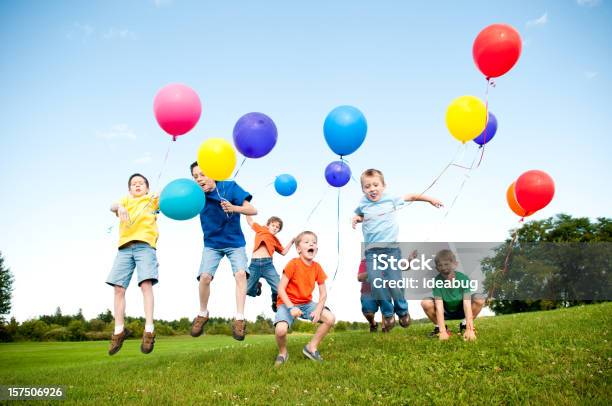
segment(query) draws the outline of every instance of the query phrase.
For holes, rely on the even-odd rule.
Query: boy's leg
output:
[[[114,287],[114,311],[115,327],[121,326],[121,331],[123,330],[125,313],[125,309],[126,305],[125,296],[126,288],[116,285]]]
[[[326,308],[321,312],[320,324],[310,342],[305,346],[309,351],[313,353],[317,350],[318,346],[322,340],[328,333],[335,323],[335,316],[331,312],[331,311]]]
[[[251,262],[248,268],[248,274],[246,293],[248,296],[255,297],[257,296],[257,284],[261,276],[261,272],[259,271],[259,267],[256,261],[251,261]]]
[[[433,298],[426,298],[421,301],[421,305],[425,313],[432,323],[437,324],[436,312],[435,307],[435,303]]]
[[[199,313],[193,320],[190,334],[194,337],[198,337],[202,334],[204,326],[209,321],[209,313],[207,307],[210,294],[210,285],[214,277],[216,270],[223,255],[217,250],[205,247],[203,249],[201,262],[197,277],[200,307]]]
[[[395,324],[395,318],[393,301],[390,299],[377,300],[378,305],[379,304],[380,308],[383,318],[383,332],[389,332],[394,328]]]
[[[105,282],[114,288],[114,307],[115,329],[115,334],[120,334],[123,330],[126,304],[125,299],[125,293],[131,279],[136,263],[133,255],[132,246],[119,249],[112,268]]]
[[[278,274],[271,260],[270,259],[270,263],[264,268],[263,272],[263,276],[269,285],[271,290],[271,295],[272,305],[273,311],[276,311],[276,306],[278,294],[278,286],[280,279]]]
[[[369,323],[370,327],[370,332],[377,332],[378,325],[375,320],[375,315],[378,310],[378,302],[370,297],[366,296],[367,295],[362,294],[360,300],[361,302],[362,312],[364,316]]]
[[[139,285],[143,294],[144,308],[146,322],[145,327],[145,331],[153,333],[153,312],[154,304],[153,291],[152,287],[158,282],[158,264],[156,256],[156,250],[146,243],[137,243],[132,245],[135,263],[138,271],[138,279]]]
[[[153,289],[153,285],[151,280],[144,280],[140,285],[141,290],[143,295],[144,308],[145,318],[145,328],[153,325],[154,300]]]
[[[237,248],[228,248],[223,251],[230,261],[236,282],[235,297],[236,295],[236,308],[237,312],[232,325],[232,334],[233,338],[239,341],[243,341],[246,334],[246,324],[244,312],[246,297],[247,280],[245,271],[247,263],[246,251],[244,247]]]
[[[281,321],[276,324],[275,329],[275,336],[278,348],[279,348],[279,354],[286,358],[287,352],[287,341],[288,325],[286,321]]]
[[[486,301],[485,297],[481,295],[475,294],[473,294],[471,300],[471,302],[472,314],[474,320],[483,308]]]

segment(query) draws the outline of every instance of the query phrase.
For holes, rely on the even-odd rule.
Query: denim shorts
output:
[[[135,268],[137,267],[138,285],[147,280],[151,280],[153,285],[158,284],[158,262],[156,256],[156,249],[144,242],[135,242],[119,249],[111,271],[107,278],[106,283],[112,286],[119,286],[127,288],[132,277]]]
[[[280,322],[286,322],[290,328],[295,319],[290,313],[289,308],[284,304],[283,304],[277,308],[277,311],[275,316],[274,325]],[[318,303],[311,300],[309,303],[294,305],[302,311],[302,314],[299,318],[306,320],[312,321],[310,314],[316,310]],[[323,308],[329,311],[330,310],[327,306]]]
[[[369,295],[362,295],[361,300],[362,312],[375,314],[380,308],[380,310],[384,317],[390,317],[394,315],[394,308],[393,304],[391,300],[378,300],[374,299]]]
[[[229,260],[232,268],[233,274],[235,274],[240,271],[246,271],[247,259],[245,247],[216,249],[207,247],[204,247],[202,254],[201,264],[197,276],[198,281],[203,273],[206,273],[214,277],[216,271],[222,258],[226,255]]]

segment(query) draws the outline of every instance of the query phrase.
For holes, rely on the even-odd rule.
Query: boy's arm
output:
[[[436,318],[440,333],[439,338],[441,340],[449,340],[449,335],[446,328],[444,317],[444,309],[443,300],[440,298],[435,298],[434,300],[435,302]]]
[[[438,208],[443,207],[443,206],[442,202],[435,198],[420,194],[406,194],[403,198],[403,200],[407,202],[414,201],[420,201],[427,202],[434,206]]]
[[[282,253],[281,251],[281,255],[285,256],[289,251],[294,243],[295,239],[296,238],[292,238],[288,244],[284,247]]]
[[[354,215],[352,219],[352,228],[355,229],[357,224],[360,223],[362,223],[364,219],[364,216],[362,215]]]
[[[246,215],[246,220],[250,228],[251,227],[252,229],[254,222],[251,215]]]
[[[278,295],[281,299],[283,303],[290,309],[290,314],[294,317],[298,317],[302,315],[301,310],[294,305],[289,298],[286,292],[286,288],[289,281],[288,277],[283,273],[278,288]]]
[[[247,200],[244,200],[241,206],[232,205],[229,201],[225,200],[220,203],[223,209],[227,213],[237,213],[245,215],[249,215],[252,216],[257,214],[257,211],[254,206],[250,204]]]
[[[323,284],[319,284],[319,300],[316,308],[314,312],[311,313],[312,322],[317,324],[319,320],[322,312],[325,307],[325,303],[327,298],[327,292],[325,283],[321,283]]]
[[[472,302],[471,297],[463,298],[463,305],[466,322],[466,330],[464,334],[464,339],[470,341],[476,339],[473,322],[473,317],[471,303]]]
[[[129,215],[127,211],[124,206],[118,203],[113,203],[110,208],[111,211],[118,217],[119,217],[120,221],[127,222],[129,221]]]

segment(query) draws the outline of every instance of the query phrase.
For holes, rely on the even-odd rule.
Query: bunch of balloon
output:
[[[288,174],[281,174],[276,177],[274,182],[274,186],[277,193],[284,197],[290,196],[296,192],[297,186],[297,181],[292,175]]]
[[[507,202],[510,208],[514,213],[523,218],[531,215],[545,207],[552,201],[555,191],[555,187],[553,179],[546,172],[539,170],[530,170],[519,176],[516,181],[511,184],[507,190],[506,195]]]
[[[159,90],[154,99],[154,114],[157,121],[161,128],[167,133],[172,136],[174,142],[178,136],[183,135],[192,130],[199,120],[201,113],[201,102],[196,92],[186,85],[174,83],[166,86]]]
[[[193,218],[201,212],[205,205],[205,194],[199,185],[191,179],[176,179],[165,186],[161,193],[159,203],[160,211],[166,216],[175,220],[185,220]]]

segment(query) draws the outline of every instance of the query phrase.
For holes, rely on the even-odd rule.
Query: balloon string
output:
[[[486,115],[487,125],[485,125],[484,136],[484,142],[481,146],[481,155],[476,168],[480,166],[483,160],[487,141],[487,132],[489,113],[489,87],[495,87],[495,83],[492,78],[486,77],[485,103]]]
[[[335,281],[337,273],[339,269],[340,261],[340,198],[341,188],[338,188],[337,201],[337,262],[335,271],[333,276],[332,281]]]
[[[519,228],[516,228],[513,233],[512,238],[507,250],[506,255],[504,262],[504,266],[502,271],[502,275],[507,276],[508,268],[512,252],[517,239],[518,235]],[[489,302],[493,300],[493,296],[497,287],[498,283],[497,278],[497,273],[494,278],[493,284],[488,294],[488,298],[487,299]],[[524,222],[524,216],[519,220],[519,224]]]
[[[306,219],[306,224],[308,224],[312,216],[323,201],[331,189],[331,185],[324,193],[320,200],[315,204],[313,208],[310,212]]]
[[[233,176],[233,180],[234,179],[237,177],[240,170],[246,161],[246,159],[248,158],[244,157],[241,163],[236,171]]]

